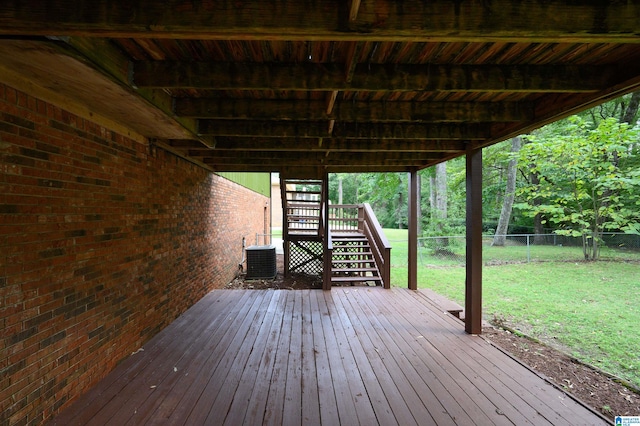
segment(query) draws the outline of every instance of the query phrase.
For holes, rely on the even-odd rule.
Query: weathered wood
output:
[[[294,175],[301,174],[313,174],[319,167],[323,170],[329,173],[336,173],[395,172],[407,172],[410,167],[403,165],[383,165],[379,164],[373,165],[314,165],[276,164],[272,163],[268,164],[225,164],[207,165],[215,172],[267,172],[290,173]]]
[[[260,166],[266,163],[276,164],[280,167],[325,166],[383,166],[424,167],[439,161],[443,158],[440,154],[430,153],[416,157],[417,153],[410,153],[404,158],[401,153],[380,153],[367,155],[355,153],[345,157],[343,153],[331,154],[327,155],[323,153],[307,153],[305,156],[282,152],[279,157],[277,151],[272,152],[251,152],[240,155],[236,153],[226,157],[219,156],[221,155],[202,157],[201,161],[217,170],[220,167],[235,165],[242,165],[247,166],[251,165]],[[264,155],[271,153],[276,155],[271,157]]]
[[[212,160],[235,159],[254,159],[258,160],[279,159],[284,161],[291,160],[305,161],[306,160],[325,160],[329,157],[336,159],[352,160],[354,163],[358,160],[364,161],[393,160],[401,161],[406,160],[433,160],[442,158],[442,154],[438,152],[425,151],[409,152],[391,152],[367,151],[347,153],[341,152],[314,152],[304,151],[300,152],[280,151],[266,151],[260,150],[239,152],[226,150],[194,150],[189,152],[191,154],[204,154],[208,161]]]
[[[466,156],[466,267],[465,294],[465,330],[471,334],[480,334],[482,330],[482,149],[474,150],[468,149]]]
[[[296,424],[401,424],[527,424],[540,425],[563,424],[608,424],[605,420],[555,388],[483,339],[465,334],[459,321],[443,312],[421,294],[403,289],[371,289],[335,288],[330,292],[315,290],[282,291],[218,290],[209,294],[145,346],[145,350],[126,359],[104,380],[51,421],[52,425],[81,424],[159,424],[191,424],[199,420],[217,424],[282,424],[297,420]]]
[[[358,10],[360,6],[361,0],[351,0],[350,2],[349,15],[349,21],[352,22],[356,20],[358,14]]]
[[[544,41],[577,40],[591,42],[637,42],[640,31],[640,6],[633,2],[552,1],[523,3],[506,0],[479,2],[452,3],[446,0],[431,1],[409,0],[398,3],[391,0],[362,0],[355,20],[348,19],[354,15],[347,2],[337,0],[322,2],[307,0],[301,1],[199,2],[183,0],[168,3],[149,0],[101,0],[80,4],[71,0],[30,1],[4,2],[0,15],[0,34],[78,35],[87,36],[99,35],[126,38],[169,38],[193,38],[196,33],[202,39],[252,38],[278,40],[361,40],[420,41],[441,40],[448,41],[492,40]]]
[[[175,114],[182,117],[210,118],[216,119],[289,120],[338,120],[344,122],[383,122],[387,121],[400,122],[485,122],[496,121],[500,122],[527,121],[533,119],[533,105],[511,102],[492,103],[488,102],[349,102],[334,104],[330,113],[326,112],[325,101],[228,99],[218,98],[182,98],[175,101]]]
[[[188,131],[174,119],[166,115],[162,110],[137,96],[128,89],[119,86],[115,77],[96,70],[77,54],[71,55],[67,46],[55,43],[32,40],[0,40],[0,81],[53,104],[124,134],[131,133],[131,137],[141,140],[147,137],[196,138],[195,134]],[[195,120],[186,118],[186,122],[192,121],[195,126]],[[128,106],[123,108],[121,103]]]
[[[333,109],[335,105],[339,91],[333,91],[327,96],[326,107],[326,115],[328,116],[333,113]]]
[[[366,139],[403,139],[472,140],[486,139],[489,135],[489,125],[483,123],[467,124],[437,123],[439,124],[410,123],[344,123],[336,122],[332,137],[339,138]],[[322,138],[327,137],[326,122],[249,121],[240,123],[234,120],[199,120],[198,134],[202,135],[223,136],[255,136],[285,138],[289,137],[310,138]]]
[[[300,151],[345,152],[374,151],[417,152],[440,152],[457,153],[466,149],[466,143],[461,141],[445,140],[430,140],[378,139],[369,140],[363,139],[343,139],[327,138],[320,140],[309,138],[282,138],[275,143],[274,138],[218,137],[214,148],[207,148],[200,144],[196,146],[188,141],[171,141],[171,146],[186,150],[189,155],[204,156],[212,152],[226,150],[237,151]]]
[[[351,82],[345,81],[343,66],[333,63],[322,64],[314,63],[272,63],[266,64],[227,62],[211,62],[141,61],[134,64],[133,84],[141,88],[168,88],[234,90],[286,90],[331,91],[342,90],[384,92],[424,91],[455,92],[459,91],[474,92],[587,92],[600,90],[616,79],[621,70],[615,66],[537,65],[421,65],[395,64],[391,65],[357,64]]]
[[[360,55],[364,46],[364,43],[360,41],[351,44],[348,50],[345,68],[345,81],[347,84],[351,84],[353,80],[356,71],[356,67],[358,63],[358,58]]]
[[[82,54],[84,57],[89,59],[100,72],[106,73],[114,79],[122,86],[131,88],[131,64],[130,59],[106,39],[94,38],[69,38],[65,42]],[[187,117],[183,118],[174,116],[172,112],[173,99],[167,93],[161,90],[139,88],[136,93],[150,104],[148,108],[152,106],[165,114],[165,120],[174,120],[181,126],[189,130],[195,137],[195,131],[197,124],[196,120]],[[99,92],[103,97],[105,92],[101,90]],[[94,88],[95,95],[97,89]]]
[[[408,219],[409,223],[408,236],[408,288],[411,290],[417,290],[417,278],[418,236],[418,222],[420,219],[418,216],[418,179],[417,170],[413,170],[409,173],[408,186]]]
[[[542,126],[570,116],[632,92],[640,90],[640,76],[637,72],[633,76],[636,63],[629,67],[627,71],[622,73],[620,81],[610,87],[595,94],[558,95],[549,97],[538,103],[535,108],[536,120],[527,124],[517,123],[493,123],[491,132],[493,136],[491,143],[508,139],[527,133]],[[485,143],[479,146],[487,146]],[[557,107],[562,104],[562,108]]]

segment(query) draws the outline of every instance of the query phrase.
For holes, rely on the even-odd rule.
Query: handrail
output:
[[[329,215],[328,219],[331,229],[335,232],[343,232],[341,231],[349,232],[362,230],[359,221],[359,216],[358,212],[360,208],[360,205],[354,204],[349,204],[345,205],[331,205],[329,208]]]
[[[362,227],[362,231],[369,241],[374,257],[377,262],[384,288],[390,289],[390,271],[391,259],[390,254],[391,246],[383,231],[381,226],[370,205],[366,202],[362,207],[363,216]]]
[[[330,206],[330,213],[327,219],[332,232],[359,232],[366,236],[370,246],[381,276],[384,288],[390,288],[390,264],[391,266],[390,253],[391,247],[369,203],[361,204],[334,205]]]

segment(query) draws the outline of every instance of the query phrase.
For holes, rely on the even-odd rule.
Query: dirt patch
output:
[[[569,356],[542,343],[500,328],[486,327],[482,330],[484,337],[528,366],[561,389],[573,395],[590,407],[612,420],[617,416],[636,416],[640,414],[640,395],[604,373],[584,364]]]
[[[289,290],[304,289],[322,289],[322,278],[314,275],[292,273],[289,277],[285,278],[283,273],[284,269],[284,262],[283,255],[276,255],[277,265],[277,276],[273,279],[261,279],[247,280],[245,274],[240,272],[234,280],[225,286],[225,289],[285,289]]]
[[[562,352],[533,339],[496,327],[484,327],[483,332],[484,338],[521,361],[557,387],[573,395],[590,407],[612,420],[617,416],[640,416],[640,395],[617,380],[587,365],[583,364]],[[224,288],[230,289],[322,289],[322,281],[321,277],[302,274],[291,274],[289,278],[284,277],[283,255],[277,255],[277,277],[272,280],[246,280],[244,274],[240,274]]]

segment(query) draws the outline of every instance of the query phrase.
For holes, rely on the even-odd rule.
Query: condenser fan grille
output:
[[[276,250],[274,245],[265,245],[263,246],[251,246],[246,249],[247,270],[246,279],[274,279],[277,273],[276,254]]]

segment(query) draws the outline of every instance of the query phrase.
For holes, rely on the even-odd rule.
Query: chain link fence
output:
[[[493,246],[494,235],[487,235],[483,237],[483,261],[485,265],[497,265],[510,263],[583,261],[584,257],[581,237],[573,237],[554,234],[511,234],[506,236],[505,246]],[[423,266],[463,266],[465,262],[466,236],[441,236],[418,238],[418,262]],[[600,255],[599,260],[622,261],[640,261],[640,235],[620,233],[607,233],[602,235]],[[406,250],[407,241],[390,241],[392,248],[392,266],[402,267],[407,265],[407,256],[400,253]]]

